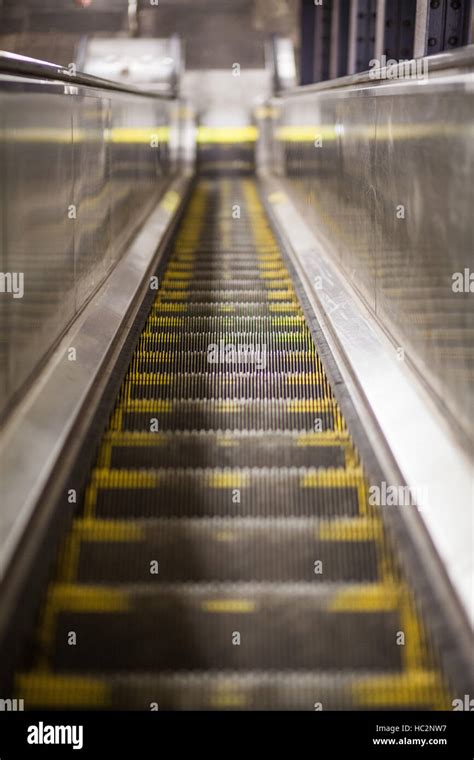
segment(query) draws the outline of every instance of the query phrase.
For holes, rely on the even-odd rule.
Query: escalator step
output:
[[[301,516],[356,516],[365,508],[365,483],[361,468],[346,469],[268,468],[217,469],[164,468],[160,469],[115,470],[103,468],[93,470],[86,498],[86,513],[104,518],[183,516]]]
[[[420,670],[412,674],[379,672],[338,673],[289,671],[271,672],[222,672],[152,673],[126,674],[119,672],[101,676],[53,675],[42,672],[29,674],[19,679],[19,692],[33,709],[57,709],[66,705],[76,709],[179,710],[295,710],[299,711],[373,709],[398,710],[416,709],[420,710],[451,709],[451,704],[438,673],[431,670]]]
[[[398,607],[399,588],[373,584],[364,585],[312,584],[224,584],[162,584],[158,580],[156,585],[110,586],[53,585],[50,591],[49,605],[54,612],[48,631],[52,636],[52,664],[54,668],[71,672],[82,670],[114,671],[124,669],[136,670],[243,669],[335,669],[401,671],[403,666],[402,649],[396,642],[401,623]],[[73,630],[76,635],[76,645],[69,646],[68,635]]]
[[[99,457],[99,466],[114,468],[149,468],[172,467],[179,463],[181,467],[342,467],[356,464],[355,454],[348,436],[342,433],[306,433],[276,432],[270,436],[264,433],[242,431],[229,433],[221,433],[209,431],[192,432],[142,433],[110,432],[104,436]]]
[[[340,431],[345,429],[337,404],[331,398],[302,400],[296,399],[258,400],[246,398],[244,399],[220,400],[203,399],[195,400],[169,400],[135,399],[120,402],[116,410],[112,424],[113,429],[133,431],[168,430],[251,430],[278,431],[282,429],[304,432],[333,430]]]
[[[273,519],[235,518],[209,519],[204,518],[131,520],[126,521],[87,519],[77,520],[74,524],[64,558],[74,557],[74,564],[65,562],[65,574],[81,583],[125,583],[150,581],[150,565],[159,557],[158,571],[160,583],[182,581],[305,581],[322,582],[347,581],[376,581],[378,577],[378,559],[377,542],[382,530],[380,524],[369,518],[330,520],[315,520],[311,518]]]

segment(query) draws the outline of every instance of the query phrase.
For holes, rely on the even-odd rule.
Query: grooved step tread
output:
[[[319,582],[342,581],[376,581],[378,577],[378,555],[377,544],[383,528],[376,520],[368,518],[321,520],[303,518],[267,519],[233,517],[228,519],[193,518],[134,520],[124,521],[88,519],[76,520],[71,533],[71,544],[66,548],[74,558],[73,568],[69,562],[64,569],[65,575],[82,583],[150,582],[150,563],[159,559],[158,569],[160,582],[173,581],[308,581]]]
[[[99,465],[114,468],[147,468],[174,467],[178,461],[182,467],[340,467],[355,465],[356,456],[348,436],[342,433],[298,433],[286,432],[264,433],[243,431],[221,432],[204,431],[196,432],[173,431],[169,432],[109,432],[104,436],[99,456]]]
[[[314,583],[224,584],[161,584],[158,575],[156,585],[110,586],[53,585],[49,594],[51,617],[47,632],[54,642],[52,661],[55,668],[73,671],[79,669],[104,671],[126,669],[136,670],[225,669],[350,669],[403,671],[403,650],[396,642],[402,621],[397,605],[402,591],[396,587],[373,584],[324,584]],[[68,634],[72,629],[76,634],[76,646],[68,645]],[[240,645],[233,643],[236,633],[240,635]]]
[[[221,469],[213,468],[166,468],[146,470],[98,469],[93,471],[86,499],[86,513],[109,518],[168,516],[280,516],[284,515],[343,516],[355,516],[365,509],[365,484],[361,468],[346,469],[276,468],[260,468]]]
[[[151,673],[129,673],[118,672],[84,677],[67,674],[52,675],[36,672],[20,677],[19,691],[32,708],[55,709],[67,704],[71,707],[87,709],[172,710],[304,710],[384,709],[391,710],[417,709],[421,710],[452,709],[449,699],[437,671],[421,669],[409,675],[384,671],[342,674],[296,671],[269,672],[255,671],[244,672],[226,671],[219,672]]]

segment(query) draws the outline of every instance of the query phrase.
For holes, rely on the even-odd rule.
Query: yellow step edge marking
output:
[[[145,540],[145,532],[142,526],[131,520],[97,519],[79,518],[74,521],[72,529],[73,534],[80,540],[90,542],[139,542]]]
[[[380,520],[363,517],[357,518],[339,518],[327,520],[322,520],[319,524],[314,536],[320,540],[329,541],[343,541],[347,542],[376,541],[382,536],[383,532],[382,524]]]
[[[248,696],[242,693],[231,691],[227,692],[223,691],[223,692],[214,694],[210,699],[209,704],[211,708],[221,709],[230,708],[245,708],[248,704]]]
[[[156,488],[161,484],[168,474],[167,468],[159,470],[127,469],[96,469],[92,473],[92,481],[97,489],[110,489]],[[226,471],[217,468],[211,471],[197,471],[198,475],[208,487],[217,489],[224,488],[236,488],[248,486],[248,474],[237,469]],[[195,469],[189,467],[189,474],[196,473]]]
[[[214,127],[208,126],[199,126],[197,130],[196,140],[198,144],[229,143],[236,143],[255,142],[258,136],[258,131],[257,127],[250,125],[237,127],[225,126],[218,126]]]
[[[356,612],[360,613],[381,612],[391,612],[397,610],[400,597],[400,589],[397,585],[381,584],[364,584],[337,591],[328,604],[328,609],[332,612]]]
[[[129,412],[171,413],[173,409],[173,402],[156,399],[131,399],[129,400],[124,400],[118,405],[122,411]]]
[[[104,439],[107,440],[112,447],[129,446],[134,446],[138,447],[143,446],[161,446],[165,445],[168,439],[164,434],[158,432],[154,433],[142,431],[112,431],[108,430],[104,435]]]
[[[141,372],[136,371],[129,373],[127,380],[134,385],[169,385],[178,381],[180,377],[194,378],[199,377],[215,380],[215,375],[210,375],[206,371],[198,372],[184,372],[178,371],[166,373]],[[285,382],[291,385],[305,385],[314,386],[322,381],[322,374],[316,373],[306,373],[304,372],[286,373],[281,372],[279,376],[282,382]],[[242,375],[249,375],[255,377],[254,373],[236,372],[232,375],[222,373],[219,382],[224,385],[233,385],[237,379]]]
[[[353,702],[359,707],[375,707],[428,706],[432,705],[436,709],[451,709],[449,698],[439,674],[435,671],[419,669],[396,675],[375,676],[356,681],[351,688]]]
[[[239,538],[239,534],[235,531],[229,530],[218,530],[214,536],[214,540],[221,542],[231,542]]]
[[[365,515],[367,510],[367,502],[366,481],[362,470],[359,466],[352,469],[330,468],[305,474],[300,477],[300,488],[307,488],[329,487],[336,488],[355,488],[357,492],[359,511],[359,515]]]
[[[211,488],[217,489],[234,488],[240,488],[248,486],[249,481],[247,473],[242,473],[236,470],[227,472],[225,471],[206,474],[205,478]]]
[[[321,399],[285,400],[284,402],[284,406],[289,413],[308,413],[317,412],[332,411],[337,405],[335,400],[330,398]]]
[[[159,485],[163,477],[163,474],[153,470],[113,469],[96,469],[92,470],[92,480],[97,489],[120,489],[143,488],[153,488]]]
[[[302,433],[295,436],[295,444],[302,447],[311,446],[335,446],[339,445],[343,446],[352,445],[348,433],[343,433],[332,431],[322,431],[320,432]]]
[[[69,676],[53,675],[31,672],[33,673],[19,675],[16,679],[15,692],[25,700],[26,709],[34,709],[40,707],[105,707],[111,703],[110,688],[105,682],[99,679],[80,676]]]
[[[217,446],[226,447],[239,447],[241,444],[241,440],[238,438],[231,438],[224,436],[218,435],[216,438],[216,442]]]
[[[405,636],[405,644],[402,648],[402,657],[405,669],[409,670],[422,668],[429,659],[425,637],[422,628],[422,624],[416,612],[413,599],[408,587],[405,587],[405,592],[402,594],[400,602],[401,629]]]
[[[214,599],[203,601],[201,604],[202,609],[207,612],[228,614],[235,613],[244,614],[256,612],[257,606],[256,601],[249,599],[238,599]]]
[[[39,658],[40,663],[46,668],[50,657],[52,647],[54,643],[58,615],[62,612],[97,613],[118,612],[124,612],[129,610],[129,599],[127,594],[109,586],[95,586],[71,583],[60,583],[56,582],[49,585],[42,619],[40,623],[38,636],[42,649]]]
[[[84,584],[52,584],[48,591],[48,602],[56,612],[77,612],[81,613],[96,612],[127,612],[130,608],[129,596],[124,592],[108,586],[92,586]]]
[[[351,470],[343,468],[320,468],[308,473],[300,475],[300,488],[316,488],[322,485],[330,485],[334,487],[357,487],[364,478],[363,472],[361,468],[355,468]]]

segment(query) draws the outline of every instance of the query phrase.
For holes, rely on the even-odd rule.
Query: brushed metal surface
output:
[[[417,495],[417,506],[382,506],[384,519],[390,522],[401,521],[407,528],[418,559],[422,563],[453,622],[457,619],[458,599],[464,616],[473,624],[474,561],[472,527],[472,463],[469,453],[456,438],[423,386],[404,363],[397,360],[392,343],[351,289],[338,264],[302,216],[284,182],[275,177],[262,177],[261,188],[272,218],[283,240],[320,327],[329,345],[346,388],[356,408],[387,482],[398,487],[406,485]],[[424,523],[436,552],[434,556],[419,523]],[[444,592],[446,574],[452,585]],[[470,635],[466,650],[473,652]],[[317,287],[321,277],[325,287]]]
[[[5,410],[22,387],[121,257],[132,237],[156,204],[177,168],[180,160],[179,125],[180,114],[176,102],[168,99],[28,77],[4,74],[0,76],[1,149],[0,197],[2,228],[1,273],[5,275],[22,274],[24,284],[23,297],[15,297],[12,292],[0,292],[1,325],[0,330],[0,413]],[[6,280],[2,290],[8,291]]]
[[[428,73],[423,78],[371,81],[367,74],[337,80],[334,87],[303,87],[270,102],[271,117],[260,131],[267,143],[267,169],[285,178],[305,217],[349,282],[359,293],[390,336],[400,359],[414,364],[462,434],[473,435],[474,339],[474,294],[453,290],[455,274],[473,273],[473,233],[472,228],[474,149],[474,79],[473,75],[474,47],[450,54],[427,59]]]

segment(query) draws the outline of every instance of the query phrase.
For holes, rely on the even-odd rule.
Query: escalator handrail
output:
[[[119,82],[104,79],[79,72],[73,72],[61,65],[5,51],[0,51],[0,75],[4,74],[16,76],[59,81],[72,85],[93,87],[97,89],[115,91],[146,97],[169,100],[176,97],[176,93],[172,91],[166,92],[146,90],[136,86],[126,85]]]

